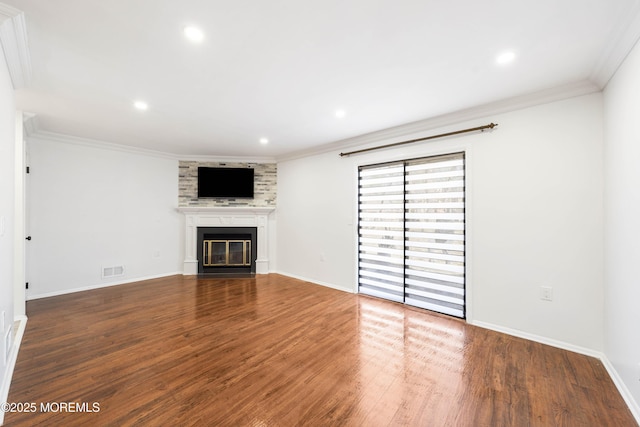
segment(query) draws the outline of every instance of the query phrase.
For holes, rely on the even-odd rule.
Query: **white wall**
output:
[[[354,250],[355,229],[354,224],[354,182],[356,175],[350,160],[340,160],[335,152],[278,164],[278,189],[276,219],[277,225],[276,243],[277,247],[276,270],[283,274],[350,291],[353,289],[354,267],[356,260]]]
[[[33,237],[27,261],[27,272],[30,283],[27,298],[34,298],[180,272],[181,268],[183,238],[181,234],[184,228],[182,217],[176,210],[178,199],[178,161],[174,160],[58,140],[47,140],[34,138],[30,140],[30,188],[29,193],[30,233]],[[101,278],[102,268],[124,264],[126,275],[105,279]]]
[[[495,119],[501,126],[494,136],[474,145],[473,212],[471,216],[473,227],[473,300],[474,320],[518,330],[600,352],[603,348],[603,245],[602,94],[594,94],[506,114]],[[540,285],[553,287],[553,302],[540,301]]]
[[[4,58],[4,54],[0,45],[0,382],[0,403],[6,397],[5,393],[8,391],[10,375],[9,370],[9,365],[5,359],[5,355],[7,351],[5,340],[6,334],[13,328],[14,313],[13,309],[14,301],[13,293],[14,285],[13,281],[14,275],[14,187],[15,177],[14,173],[15,125],[15,103],[13,88]],[[2,414],[0,414],[0,423],[2,420]]]
[[[468,248],[470,320],[487,326],[513,330],[589,350],[601,351],[603,347],[603,254],[602,98],[601,94],[593,94],[490,117],[444,129],[435,129],[416,135],[406,135],[406,139],[496,122],[500,125],[495,131],[428,142],[344,158],[334,152],[279,162],[277,223],[278,272],[353,291],[356,283],[356,171],[358,165],[404,158],[411,158],[467,149],[469,244]],[[554,301],[548,302],[540,300],[540,286],[552,286]],[[397,142],[405,137],[377,143]]]
[[[640,324],[640,282],[638,271],[640,256],[640,158],[640,46],[636,46],[604,91],[605,125],[605,295],[605,353],[635,400],[635,412],[640,417],[640,335],[638,331]]]

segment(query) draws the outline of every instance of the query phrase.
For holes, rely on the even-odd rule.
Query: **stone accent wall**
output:
[[[251,163],[217,162],[179,161],[179,207],[222,207],[226,206],[233,207],[276,207],[277,179],[277,163]],[[210,198],[198,199],[197,194],[197,174],[199,166],[206,167],[232,167],[239,168],[250,167],[254,169],[254,177],[255,183],[253,199],[237,198],[239,199],[227,198]]]

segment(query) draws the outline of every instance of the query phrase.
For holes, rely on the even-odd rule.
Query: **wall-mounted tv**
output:
[[[254,169],[250,168],[201,167],[198,167],[198,198],[254,198]]]

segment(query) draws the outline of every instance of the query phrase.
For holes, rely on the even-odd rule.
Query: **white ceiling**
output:
[[[635,41],[627,36],[635,33],[640,0],[230,0],[1,0],[25,13],[32,70],[31,84],[16,92],[18,108],[36,114],[39,130],[186,156],[190,155],[276,158],[371,132],[519,96],[590,81],[601,89]],[[206,33],[203,43],[193,44],[182,36],[184,26],[196,23]],[[514,50],[517,59],[509,66],[497,66],[495,56],[506,50]],[[145,99],[150,108],[143,112],[132,107],[136,99]],[[347,115],[341,119],[335,117],[336,109],[344,109]],[[271,141],[264,146],[257,141],[263,136]]]

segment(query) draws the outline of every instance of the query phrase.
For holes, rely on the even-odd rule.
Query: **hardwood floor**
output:
[[[461,321],[394,303],[342,292],[275,274],[244,278],[204,278],[178,276],[30,301],[27,307],[29,319],[10,388],[9,403],[35,403],[35,413],[6,413],[6,426],[125,426],[129,425],[306,426],[636,426],[634,419],[601,363],[596,359],[468,325]],[[61,409],[60,402],[75,402],[76,406]]]

